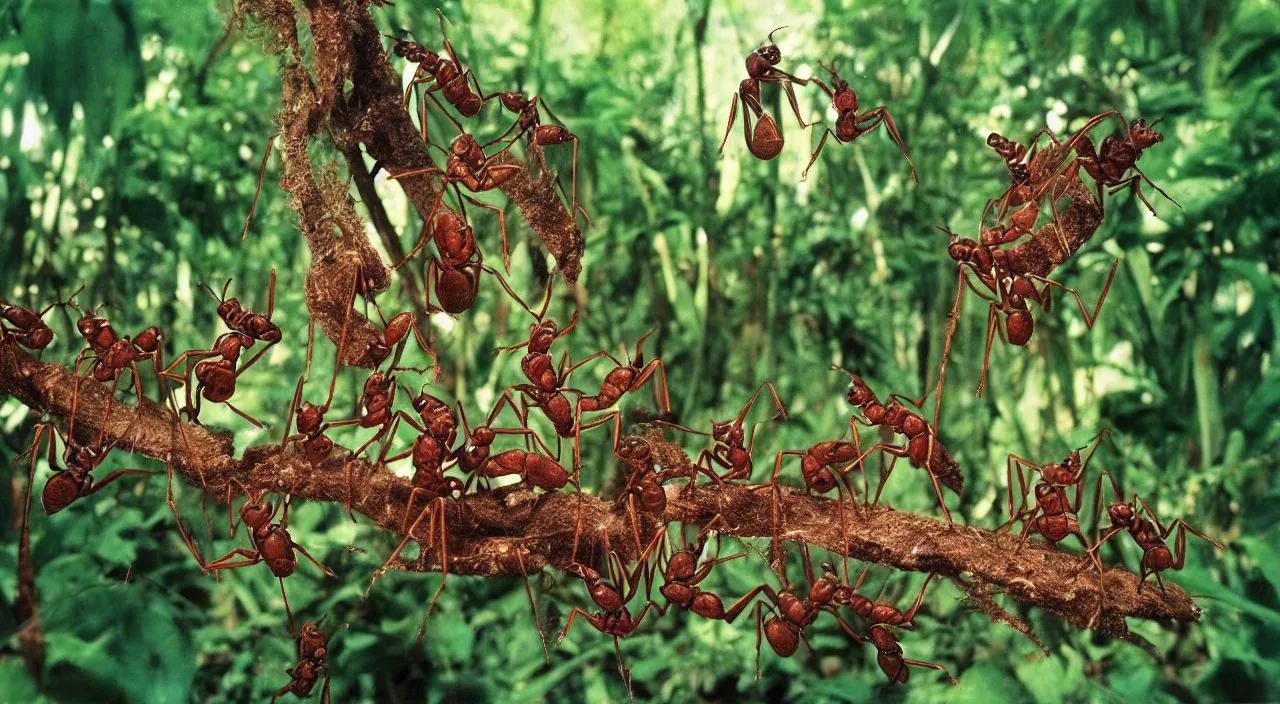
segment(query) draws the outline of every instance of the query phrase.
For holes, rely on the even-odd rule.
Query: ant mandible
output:
[[[809,78],[831,97],[833,106],[838,114],[836,130],[826,129],[801,176],[802,181],[806,179],[808,171],[816,161],[824,146],[828,136],[834,136],[837,142],[841,144],[848,143],[884,124],[894,142],[898,145],[909,166],[913,182],[918,185],[917,175],[891,115],[885,107],[877,107],[861,114],[858,113],[859,104],[857,95],[847,82],[838,76],[834,67],[819,64],[832,75],[832,87],[827,86],[818,78]]]

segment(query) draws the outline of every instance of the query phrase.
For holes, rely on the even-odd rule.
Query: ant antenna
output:
[[[787,28],[789,26],[781,26],[772,31],[768,35],[768,37],[770,44],[777,46],[776,45],[773,39],[773,35],[777,32]]]

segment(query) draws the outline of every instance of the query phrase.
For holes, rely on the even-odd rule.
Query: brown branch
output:
[[[1195,622],[1201,612],[1189,595],[1175,585],[1138,591],[1139,576],[1114,566],[1105,570],[1106,599],[1098,615],[1098,575],[1089,568],[1076,577],[1079,558],[1033,541],[1017,551],[1018,538],[974,527],[949,528],[943,521],[881,507],[864,516],[845,503],[849,557],[906,571],[932,572],[952,579],[972,594],[981,587],[996,587],[1015,600],[1040,607],[1073,625],[1129,639],[1125,617]],[[298,498],[337,503],[346,500],[345,466],[349,466],[355,488],[353,508],[381,528],[400,535],[411,482],[337,448],[325,462],[315,465],[275,444],[250,447],[239,460],[233,457],[230,436],[185,423],[177,433],[172,412],[148,400],[139,408],[115,402],[106,431],[107,441],[119,441],[117,449],[161,460],[171,459],[174,470],[190,483],[222,497],[232,481],[252,491],[288,491]],[[612,502],[567,491],[537,494],[517,488],[504,488],[446,502],[450,573],[487,576],[522,574],[517,551],[529,571],[569,566],[578,508],[582,510],[581,558],[600,553],[603,534],[624,559],[635,559],[636,548],[629,517]],[[664,521],[703,526],[720,515],[728,526],[723,533],[739,537],[772,537],[772,495],[766,486],[752,486],[700,487],[692,497],[682,496],[678,486],[667,486],[669,502],[661,521],[642,515],[639,528],[642,543],[652,537]],[[0,346],[0,392],[11,394],[34,410],[67,421],[75,379],[65,366],[36,361],[13,344]],[[799,540],[840,553],[842,549],[841,504],[830,499],[799,494],[784,487],[781,504],[782,538]],[[88,440],[101,428],[108,388],[92,380],[82,380],[75,428]],[[438,555],[432,550],[423,569],[439,570]],[[664,443],[660,457],[671,458],[676,446]],[[413,538],[428,540],[424,526]]]

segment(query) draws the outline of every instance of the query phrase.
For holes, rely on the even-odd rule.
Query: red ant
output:
[[[413,42],[394,38],[393,53],[419,66],[405,91],[403,105],[407,107],[412,90],[417,85],[434,82],[433,86],[427,89],[428,94],[438,91],[442,93],[446,101],[453,105],[463,117],[470,118],[478,114],[486,101],[480,97],[482,92],[471,70],[463,66],[445,32],[445,15],[438,9],[438,16],[444,45],[452,61],[443,58],[434,52]],[[476,91],[472,91],[468,79],[475,83]]]
[[[871,626],[868,632],[868,638],[877,650],[877,662],[890,681],[888,687],[898,683],[906,684],[909,678],[909,666],[923,667],[942,671],[953,685],[961,686],[945,667],[939,664],[905,658],[904,653],[894,633],[886,624],[876,624]]]
[[[1140,185],[1143,180],[1176,206],[1182,207],[1146,176],[1136,164],[1144,150],[1163,141],[1163,135],[1153,128],[1162,120],[1157,120],[1149,125],[1144,118],[1137,118],[1126,124],[1119,112],[1112,109],[1090,119],[1083,128],[1067,141],[1067,147],[1075,149],[1078,156],[1068,164],[1065,170],[1068,180],[1075,178],[1079,168],[1083,167],[1096,182],[1100,211],[1103,203],[1102,190],[1106,187],[1111,187],[1109,194],[1113,195],[1126,187],[1131,187],[1137,196],[1154,216],[1155,210],[1142,193]],[[1094,126],[1109,116],[1119,117],[1124,128],[1123,135],[1109,135],[1102,141],[1100,149],[1095,150],[1093,142],[1085,133]],[[1132,169],[1135,175],[1127,179],[1123,177]],[[1039,189],[1042,194],[1047,184]]]
[[[272,574],[278,578],[291,632],[295,628],[285,592],[283,579],[293,574],[297,566],[296,549],[328,576],[336,579],[336,574],[315,559],[300,545],[294,542],[287,530],[288,518],[291,496],[287,495],[281,503],[283,507],[282,520],[277,524],[272,522],[278,507],[263,499],[262,495],[252,498],[242,486],[246,499],[240,510],[241,518],[249,530],[254,549],[236,548],[221,557],[203,565],[204,572],[245,567],[265,561]],[[247,558],[239,561],[229,561],[236,557]]]
[[[687,544],[664,561],[660,552],[658,567],[663,572],[664,584],[659,590],[669,603],[680,606],[703,618],[731,623],[743,612],[758,595],[768,589],[767,585],[760,585],[750,591],[726,610],[723,602],[717,594],[701,589],[698,585],[708,576],[715,565],[746,556],[745,552],[710,560],[699,566],[698,561],[708,533],[718,524],[723,525],[723,518],[717,516],[699,532],[696,543],[692,546]],[[659,534],[667,532],[664,527]],[[684,537],[681,529],[682,542]]]
[[[241,332],[231,331],[219,336],[209,350],[190,350],[181,354],[161,373],[161,377],[184,383],[186,388],[186,405],[180,411],[194,422],[200,423],[198,419],[202,398],[215,403],[222,403],[235,413],[260,429],[266,430],[267,426],[230,403],[230,399],[235,393],[238,376],[247,369],[248,364],[237,369],[240,353],[254,344],[253,338]],[[218,359],[203,359],[183,374],[176,374],[171,371],[191,358],[216,357]],[[195,389],[194,403],[190,376],[193,372],[198,383]]]
[[[550,397],[524,386],[518,387],[541,408],[555,427],[560,437],[572,437],[574,441],[574,471],[580,467],[580,440],[582,432],[612,421],[620,425],[621,412],[614,410],[583,425],[581,414],[608,410],[626,394],[635,392],[656,377],[658,381],[654,388],[655,399],[661,406],[662,413],[669,415],[671,411],[665,364],[659,357],[645,364],[643,360],[642,344],[655,330],[649,330],[637,341],[635,357],[623,363],[607,352],[602,351],[588,356],[557,373],[555,382],[558,386],[576,369],[600,357],[606,357],[617,366],[605,375],[597,394],[593,396],[572,390],[580,395],[574,407],[572,420],[568,422],[565,412],[568,402],[562,392]],[[551,371],[547,369],[536,374],[547,375]],[[542,358],[549,364],[550,356],[546,355]],[[532,381],[534,374],[527,374]]]
[[[1079,527],[1078,516],[1083,494],[1087,466],[1097,448],[1109,430],[1103,430],[1083,457],[1079,449],[1075,449],[1060,463],[1037,465],[1015,454],[1009,454],[1007,464],[1007,494],[1010,519],[998,532],[1006,530],[1019,520],[1023,520],[1025,525],[1022,536],[1022,545],[1031,533],[1039,533],[1052,543],[1059,543],[1071,534],[1078,538],[1087,552],[1091,547]],[[1023,471],[1024,467],[1040,474],[1041,480],[1033,486],[1037,504],[1029,510],[1026,505],[1027,482]],[[1015,472],[1019,481],[1021,506],[1015,511],[1012,482]],[[1067,499],[1066,490],[1075,487],[1074,500]]]
[[[73,393],[73,408],[78,398],[81,363],[92,355],[89,371],[98,382],[114,384],[104,413],[103,422],[109,417],[120,377],[125,369],[131,369],[138,403],[144,398],[136,362],[148,359],[152,360],[157,376],[162,378],[161,359],[164,337],[159,327],[149,327],[135,337],[119,336],[106,318],[97,316],[97,309],[89,308],[77,323],[77,328],[86,342],[86,347],[77,355],[74,367],[77,381]],[[70,299],[65,305],[81,310]],[[73,414],[69,434],[73,431],[75,418]]]
[[[580,616],[600,632],[613,637],[619,673],[627,687],[630,699],[634,699],[629,672],[623,662],[619,639],[628,636],[637,629],[651,608],[660,613],[664,611],[651,599],[651,592],[647,591],[645,605],[637,615],[633,618],[626,605],[637,594],[641,576],[648,576],[648,590],[652,589],[652,575],[646,575],[649,556],[659,543],[660,533],[656,536],[640,555],[632,572],[628,573],[620,557],[609,548],[607,531],[604,535],[605,558],[610,574],[608,582],[597,570],[579,562],[572,563],[565,571],[584,582],[592,599],[601,610],[593,615],[575,605],[556,644],[564,641],[576,617]]]
[[[776,83],[782,85],[802,130],[808,126],[802,117],[794,89],[794,85],[807,86],[808,79],[801,79],[777,68],[782,56],[780,49],[773,42],[773,34],[786,27],[779,27],[768,34],[769,44],[763,45],[749,54],[746,60],[748,77],[742,81],[732,100],[730,114],[725,135],[719,148],[721,153],[736,120],[739,97],[743,102],[744,138],[751,154],[760,160],[770,160],[777,157],[785,144],[774,120],[762,107],[760,88],[762,82]],[[752,112],[758,121],[752,129]]]
[[[439,174],[443,181],[435,203],[425,220],[423,230],[418,243],[408,255],[394,265],[393,269],[401,267],[425,245],[434,222],[435,240],[442,257],[451,256],[459,262],[453,266],[460,267],[472,258],[468,249],[475,249],[474,237],[467,222],[462,194],[457,184],[462,184],[475,193],[493,190],[520,172],[523,167],[512,163],[492,163],[493,159],[509,150],[509,146],[492,155],[486,155],[482,146],[455,121],[460,134],[451,144],[444,170],[431,166],[390,175],[389,181],[417,176]],[[479,207],[494,211],[498,214],[502,241],[504,266],[510,274],[510,255],[505,226],[505,216],[500,208],[466,196],[466,200]],[[437,217],[443,204],[444,192],[449,186],[453,186],[461,214],[446,210]]]
[[[32,455],[32,471],[35,465],[41,433],[48,431],[46,458],[53,473],[46,482],[41,495],[42,508],[48,516],[63,510],[78,499],[93,495],[121,477],[131,475],[155,475],[161,472],[131,469],[123,469],[112,472],[100,481],[95,482],[91,474],[106,458],[119,442],[120,437],[105,446],[105,420],[97,439],[92,444],[84,445],[77,443],[69,432],[65,436],[51,424],[44,423],[37,425],[36,438],[29,451]],[[63,442],[62,461],[67,467],[59,467],[56,457],[56,440],[60,436]]]
[[[767,380],[759,387],[745,404],[736,418],[729,421],[712,421],[712,433],[702,432],[662,420],[654,421],[653,425],[668,427],[688,433],[710,437],[713,441],[713,448],[702,450],[695,464],[700,467],[720,485],[733,480],[749,480],[753,466],[751,457],[754,446],[754,426],[749,439],[744,429],[745,419],[761,391],[767,387],[779,412],[774,418],[788,419],[786,410],[773,384]],[[728,470],[724,475],[718,475],[712,468],[713,464]],[[695,481],[689,481],[688,490],[693,491]]]
[[[832,87],[826,86],[820,79],[814,78],[808,79],[816,84],[831,97],[833,106],[838,114],[835,132],[827,128],[801,176],[802,181],[806,179],[808,171],[816,161],[825,144],[828,136],[834,136],[839,144],[848,143],[884,124],[893,140],[899,147],[910,168],[913,181],[918,185],[918,178],[891,115],[885,107],[877,107],[859,115],[859,103],[857,95],[847,82],[838,76],[834,67],[819,64],[832,75]]]
[[[319,679],[323,675],[324,682],[321,692],[321,703],[327,704],[331,701],[330,692],[330,675],[327,664],[328,644],[331,635],[326,635],[317,624],[306,623],[298,637],[299,645],[298,663],[285,670],[292,680],[275,693],[271,700],[273,704],[278,697],[291,692],[298,698],[308,698]],[[340,628],[347,628],[347,624],[343,624]]]
[[[232,279],[228,279],[220,295],[214,293],[213,289],[203,283],[199,284],[212,296],[220,302],[216,312],[229,329],[246,335],[254,340],[266,343],[262,349],[246,363],[240,371],[253,365],[274,345],[282,340],[282,331],[271,320],[274,310],[274,303],[276,279],[276,269],[272,267],[269,286],[268,307],[265,314],[255,312],[246,308],[235,298],[226,299],[226,293]]]
[[[479,292],[480,273],[485,271],[495,277],[509,296],[532,315],[536,315],[498,272],[483,263],[483,253],[477,248],[472,227],[467,223],[465,213],[449,210],[439,211],[434,222],[434,241],[440,256],[431,256],[427,275],[428,285],[433,287],[441,309],[451,315],[457,315],[471,308]],[[397,268],[419,252],[427,240],[429,229],[425,224],[419,243],[396,266]],[[504,224],[504,261],[509,272],[509,258],[506,249]],[[485,205],[468,197],[473,203]]]
[[[922,415],[906,408],[902,400],[918,407],[923,400],[917,401],[892,393],[885,403],[881,403],[862,378],[836,365],[832,365],[831,369],[846,374],[851,380],[845,397],[849,404],[861,410],[864,416],[860,419],[856,413],[850,416],[850,432],[857,438],[857,422],[869,427],[884,426],[907,438],[907,443],[902,446],[880,443],[867,450],[854,461],[860,466],[865,457],[880,449],[894,458],[882,475],[872,506],[877,504],[884,486],[893,470],[893,464],[899,458],[907,458],[912,466],[925,469],[929,474],[948,524],[953,524],[940,484],[960,495],[964,479],[959,467],[950,453],[937,439],[935,430]]]
[[[1041,274],[1026,271],[1024,265],[1029,259],[1024,248],[1044,244],[1034,239],[1004,250],[967,239],[959,239],[955,233],[939,228],[952,238],[947,252],[959,265],[959,281],[956,302],[951,315],[953,321],[958,318],[965,285],[982,298],[990,301],[983,367],[976,395],[981,396],[985,387],[993,340],[997,334],[1008,344],[1026,347],[1034,333],[1035,322],[1026,301],[1036,301],[1047,312],[1051,307],[1050,286],[1059,288],[1071,294],[1077,302],[1087,329],[1091,329],[1097,320],[1119,265],[1119,258],[1115,260],[1097,302],[1090,313],[1079,292]],[[989,299],[967,276],[966,270],[973,272],[979,280],[997,298]],[[949,353],[954,327],[950,327],[943,357],[943,374]],[[1000,314],[1004,314],[1004,325],[1000,323]],[[1043,284],[1043,288],[1036,288],[1036,282]]]
[[[836,582],[829,579],[819,579],[815,577],[808,553],[807,545],[800,543],[801,555],[809,588],[804,598],[799,597],[792,593],[793,585],[789,584],[783,571],[776,572],[783,583],[783,591],[779,594],[766,584],[760,589],[768,598],[768,602],[760,601],[756,603],[755,612],[757,644],[756,677],[760,677],[759,658],[762,633],[778,657],[789,658],[797,652],[801,638],[806,640],[804,630],[813,624],[822,612],[830,613],[849,637],[860,645],[864,640],[843,620],[832,600],[836,592]],[[771,615],[761,622],[762,609],[768,609]]]
[[[856,464],[863,476],[863,495],[868,494],[864,465],[859,461],[862,456],[855,432],[854,443],[839,441],[822,441],[805,450],[783,450],[776,455],[773,474],[766,486],[771,488],[773,493],[773,527],[775,539],[780,533],[781,493],[778,482],[783,458],[787,456],[799,456],[801,460],[801,470],[806,490],[824,494],[837,489],[842,537],[847,541],[847,526],[845,521],[843,496],[840,491],[840,485],[844,485],[844,490],[853,501],[854,492],[845,478]]]
[[[1163,525],[1152,509],[1135,493],[1131,502],[1125,504],[1115,480],[1108,471],[1103,471],[1098,478],[1095,514],[1095,543],[1089,550],[1096,558],[1102,546],[1115,535],[1127,531],[1143,551],[1140,566],[1139,594],[1148,575],[1154,575],[1163,594],[1165,589],[1159,572],[1169,569],[1181,570],[1185,564],[1187,531],[1205,540],[1220,550],[1225,550],[1225,545],[1191,527],[1180,519],[1176,519],[1167,526]],[[1097,532],[1100,528],[1102,492],[1102,482],[1104,477],[1110,480],[1115,499],[1107,508],[1111,524],[1105,536],[1097,540]],[[1165,541],[1176,532],[1174,549],[1170,550]],[[1148,515],[1145,519],[1139,512],[1139,508]]]
[[[535,432],[526,427],[518,428],[494,428],[493,424],[504,403],[515,410],[515,405],[508,393],[504,393],[491,411],[484,424],[470,430],[461,401],[457,409],[467,440],[452,453],[460,468],[470,476],[467,488],[476,477],[494,478],[513,474],[521,476],[530,486],[550,491],[562,488],[569,482],[570,475],[560,464],[548,457],[551,453]],[[492,455],[491,446],[497,436],[504,434],[530,436],[546,455],[515,449]],[[525,419],[517,413],[523,425]]]
[[[571,211],[575,218],[580,209],[578,198],[577,174],[579,138],[562,125],[542,125],[539,110],[539,103],[550,117],[560,123],[541,97],[536,95],[529,99],[521,92],[501,92],[487,98],[497,97],[506,110],[517,115],[516,122],[495,141],[502,141],[514,130],[519,129],[517,135],[509,140],[509,144],[516,143],[524,134],[529,134],[531,142],[539,147],[553,146],[572,142],[573,146]]]
[[[835,566],[827,561],[821,564],[823,579],[837,583],[832,599],[835,604],[848,607],[865,621],[873,625],[886,625],[911,630],[915,629],[914,616],[922,605],[927,587],[934,576],[931,572],[922,585],[916,601],[905,613],[891,604],[877,602],[857,593],[864,582],[870,568],[870,563],[866,566],[852,586],[840,581]]]
[[[415,471],[412,480],[412,489],[405,508],[404,524],[406,528],[405,537],[380,568],[376,570],[365,593],[366,597],[378,578],[390,568],[416,533],[418,527],[424,518],[429,518],[426,541],[422,542],[422,557],[433,534],[439,534],[438,547],[442,579],[430,602],[419,631],[419,640],[425,631],[425,625],[447,581],[448,567],[447,530],[444,498],[465,493],[465,488],[460,479],[444,476],[444,463],[447,458],[447,445],[428,430],[421,433],[415,441],[411,449],[387,459],[390,463],[411,456]],[[410,513],[418,497],[426,498],[428,502],[411,526],[407,524]]]
[[[33,351],[41,351],[48,347],[54,337],[53,331],[43,320],[43,316],[55,307],[70,305],[69,301],[74,298],[83,288],[83,284],[65,300],[53,303],[47,306],[38,313],[30,309],[11,304],[0,298],[0,345],[14,343]]]

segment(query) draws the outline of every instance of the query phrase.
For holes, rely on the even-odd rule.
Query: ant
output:
[[[731,109],[725,135],[719,148],[721,153],[736,120],[739,97],[743,102],[744,138],[750,152],[758,159],[767,161],[776,158],[784,146],[784,140],[774,120],[762,107],[760,88],[762,82],[776,83],[782,85],[802,130],[808,126],[802,117],[794,89],[795,85],[806,86],[810,79],[801,79],[776,67],[782,58],[781,51],[773,41],[773,34],[787,27],[779,27],[768,34],[769,43],[758,48],[749,54],[746,60],[748,77],[741,82],[731,102]],[[752,112],[758,121],[752,128]]]
[[[266,429],[266,425],[230,403],[230,399],[235,393],[238,376],[247,369],[248,364],[237,368],[240,352],[253,346],[255,340],[248,335],[233,330],[219,336],[209,350],[190,350],[181,354],[159,375],[163,378],[185,383],[187,402],[180,412],[197,424],[202,398],[215,403],[221,403],[256,427]],[[185,374],[176,374],[171,371],[191,358],[214,357],[218,359],[202,359],[193,368],[186,368]],[[190,376],[194,372],[197,382],[194,399]]]
[[[443,42],[450,59],[446,59],[414,42],[390,37],[395,40],[393,51],[396,55],[418,65],[414,75],[406,88],[402,106],[408,106],[410,96],[415,86],[435,82],[427,90],[428,94],[440,91],[446,101],[455,107],[464,118],[471,118],[478,114],[486,101],[480,97],[482,92],[471,70],[463,66],[445,32],[446,17],[437,9]],[[476,90],[472,91],[468,79],[475,83]]]
[[[579,138],[562,125],[545,125],[540,122],[539,103],[552,119],[561,122],[551,111],[542,98],[536,95],[529,99],[521,92],[501,92],[487,98],[497,97],[506,110],[517,115],[515,123],[495,141],[502,141],[514,130],[519,129],[518,133],[508,141],[509,145],[514,143],[527,133],[531,142],[539,147],[553,146],[572,142],[573,146],[571,211],[575,218],[579,211],[585,212],[579,204],[577,171],[578,163]]]
[[[724,525],[723,518],[718,515],[702,528],[694,545],[686,544],[664,561],[661,551],[658,557],[658,567],[663,573],[664,585],[658,589],[668,603],[678,605],[703,618],[731,623],[743,612],[758,595],[767,589],[767,585],[758,585],[726,610],[723,602],[717,594],[704,590],[698,586],[708,576],[715,565],[746,556],[745,552],[710,560],[699,566],[698,561],[709,532],[715,529],[716,524]],[[680,539],[684,541],[683,528]],[[659,533],[666,533],[665,527]]]
[[[905,658],[904,653],[894,633],[886,624],[874,624],[869,629],[867,637],[877,650],[877,663],[890,681],[888,687],[898,683],[906,684],[909,678],[909,666],[923,667],[942,671],[953,685],[960,686],[959,682],[952,676],[947,668],[939,664]]]
[[[707,433],[662,420],[653,421],[653,425],[668,427],[688,433],[710,437],[713,441],[713,448],[702,450],[695,464],[701,468],[721,486],[730,481],[750,478],[753,466],[751,457],[754,447],[754,426],[748,439],[744,427],[745,419],[760,393],[767,387],[779,412],[773,419],[787,420],[786,409],[772,383],[766,380],[748,400],[735,419],[728,421],[712,421],[712,432]],[[712,468],[713,464],[727,470],[726,474],[718,475]],[[697,473],[694,481],[690,481],[687,490],[693,492]]]
[[[119,442],[122,436],[105,445],[105,420],[97,438],[92,444],[83,445],[75,441],[70,432],[65,435],[52,424],[42,423],[37,425],[36,438],[31,448],[33,472],[42,432],[48,432],[46,459],[53,473],[46,482],[41,497],[43,510],[48,515],[58,513],[80,498],[91,496],[121,477],[131,475],[155,475],[161,472],[132,469],[120,469],[95,482],[91,473],[97,469]],[[56,454],[56,440],[60,437],[63,443],[62,462],[67,466],[59,467]],[[75,410],[73,405],[72,415],[74,419]]]
[[[285,670],[292,680],[275,693],[271,700],[273,704],[277,698],[291,692],[298,698],[308,698],[319,679],[323,675],[324,682],[321,692],[321,703],[327,704],[331,701],[330,692],[330,675],[327,663],[328,645],[331,635],[326,635],[317,624],[306,623],[298,637],[299,652],[297,664]],[[348,624],[343,624],[340,628],[346,629]]]
[[[14,305],[0,298],[0,345],[14,343],[33,351],[42,351],[50,345],[54,337],[53,331],[43,320],[43,316],[55,307],[70,305],[69,301],[74,298],[83,288],[83,284],[64,301],[59,301],[48,305],[38,313],[30,309]]]
[[[834,136],[838,144],[850,143],[884,123],[893,140],[899,147],[910,168],[912,181],[918,185],[917,175],[891,115],[885,107],[878,107],[860,114],[857,94],[844,79],[840,78],[834,67],[819,63],[832,75],[832,87],[828,87],[818,78],[808,79],[816,84],[831,97],[833,106],[838,114],[836,130],[826,129],[801,176],[802,181],[806,179],[808,171],[816,161],[823,148],[828,137]]]
[[[1006,250],[964,239],[944,228],[938,229],[952,237],[947,252],[958,263],[959,279],[956,301],[951,314],[952,326],[958,318],[965,285],[990,303],[988,315],[983,367],[976,395],[981,397],[986,385],[992,344],[997,333],[1006,344],[1026,347],[1034,334],[1035,320],[1026,301],[1036,301],[1046,312],[1051,309],[1050,287],[1057,287],[1071,294],[1077,302],[1087,329],[1091,329],[1097,321],[1121,260],[1116,258],[1091,314],[1078,291],[1046,277],[1054,264],[1032,268],[1031,264],[1041,258],[1028,256],[1030,247],[1044,247],[1041,237],[1050,237],[1037,231],[1035,238]],[[943,375],[949,353],[954,327],[949,327],[943,358]],[[988,298],[969,278],[968,272],[972,272],[995,299]],[[1073,252],[1061,249],[1062,261]],[[1051,224],[1041,229],[1060,230]],[[1005,319],[1002,327],[1000,319],[1002,314]],[[1036,282],[1043,284],[1037,289]]]
[[[865,457],[880,449],[894,457],[882,475],[872,506],[877,505],[884,486],[893,470],[893,464],[899,458],[907,458],[912,466],[925,469],[929,474],[948,524],[954,525],[940,487],[945,486],[958,495],[962,492],[964,479],[959,467],[950,453],[937,439],[935,430],[922,415],[905,407],[903,401],[919,407],[923,400],[916,401],[897,394],[890,394],[886,403],[881,403],[862,378],[833,364],[830,369],[846,374],[851,380],[845,397],[848,404],[862,411],[862,419],[855,412],[850,418],[850,432],[857,438],[857,422],[869,427],[884,426],[907,438],[907,443],[902,446],[880,443],[867,450],[854,461],[860,466]]]
[[[910,630],[915,630],[914,616],[922,605],[927,587],[935,575],[930,573],[922,585],[916,600],[912,606],[904,613],[891,604],[877,602],[857,593],[858,589],[862,586],[869,571],[870,564],[866,565],[855,582],[851,585],[840,581],[834,565],[825,561],[821,566],[823,579],[837,583],[831,600],[838,605],[848,607],[865,621],[873,625],[885,625]]]
[[[758,601],[755,608],[756,632],[756,678],[760,677],[759,658],[762,633],[778,657],[789,658],[797,652],[801,638],[807,640],[803,631],[813,624],[822,612],[830,613],[845,632],[855,643],[862,644],[863,640],[840,615],[833,601],[836,590],[836,583],[829,579],[816,579],[809,557],[807,545],[800,543],[800,551],[809,588],[803,599],[793,593],[794,586],[786,580],[785,570],[774,570],[783,583],[783,589],[779,594],[766,584],[761,589],[769,601]],[[771,615],[762,622],[762,609],[768,609]]]
[[[73,407],[79,396],[80,364],[92,355],[89,371],[96,381],[113,384],[104,413],[104,423],[110,414],[119,380],[125,369],[131,369],[138,403],[140,406],[143,398],[141,382],[136,363],[148,359],[152,361],[158,378],[163,376],[160,369],[164,337],[159,327],[153,326],[147,328],[135,337],[119,336],[107,319],[98,315],[95,307],[83,312],[69,299],[65,304],[81,312],[81,319],[77,321],[77,329],[86,342],[86,347],[77,355],[74,367],[76,380],[73,396]],[[70,435],[74,425],[74,414],[71,421]]]
[[[273,314],[276,282],[276,268],[271,269],[267,311],[264,315],[246,308],[235,298],[227,299],[226,294],[232,279],[227,280],[220,295],[214,293],[213,289],[204,283],[199,284],[219,302],[217,314],[230,330],[244,334],[254,340],[266,343],[264,347],[237,372],[242,371],[253,365],[274,345],[282,340],[282,331],[270,320]]]
[[[486,272],[494,276],[512,299],[532,315],[536,315],[498,272],[483,263],[483,254],[477,247],[472,227],[467,222],[465,212],[447,210],[439,211],[437,202],[434,229],[425,224],[420,241],[395,267],[400,266],[416,255],[426,243],[429,231],[434,230],[433,240],[440,255],[431,255],[427,276],[428,285],[435,289],[436,298],[444,312],[455,316],[471,308],[479,292],[480,273]],[[509,259],[505,238],[505,225],[503,225],[504,249],[504,262],[509,273]],[[474,203],[485,205],[468,197]],[[427,223],[432,222],[429,215]]]
[[[1139,594],[1148,576],[1154,575],[1163,595],[1165,590],[1160,573],[1168,569],[1181,570],[1185,564],[1187,531],[1205,540],[1220,550],[1225,550],[1225,545],[1193,528],[1180,519],[1175,519],[1166,527],[1147,504],[1135,493],[1131,502],[1125,503],[1114,477],[1104,470],[1098,478],[1095,513],[1095,543],[1089,550],[1096,558],[1102,546],[1115,535],[1127,531],[1143,551],[1140,566]],[[1111,524],[1105,536],[1097,539],[1097,532],[1100,528],[1103,477],[1110,480],[1115,499],[1107,508]],[[1176,532],[1174,549],[1170,549],[1165,541]],[[1148,515],[1145,519],[1139,512],[1139,508]]]
[[[503,405],[508,405],[515,411],[515,405],[508,392],[504,393],[496,404],[483,424],[470,429],[462,404],[458,402],[457,413],[461,419],[467,440],[452,453],[452,458],[456,459],[460,468],[470,476],[467,485],[468,489],[476,477],[494,478],[514,474],[519,475],[531,486],[550,491],[562,488],[569,482],[570,475],[560,464],[548,457],[551,453],[535,432],[527,427],[515,428],[494,428],[493,424]],[[497,436],[504,434],[530,436],[546,455],[518,449],[510,450],[495,455],[491,455],[491,446]],[[526,419],[517,412],[523,426]]]
[[[797,450],[782,450],[776,456],[773,474],[770,481],[764,485],[771,488],[773,493],[772,511],[774,536],[780,536],[781,493],[778,482],[783,458],[789,456],[799,456],[801,460],[801,470],[806,490],[826,494],[833,489],[837,489],[842,537],[847,541],[847,525],[845,521],[843,493],[839,490],[841,485],[853,501],[854,492],[847,482],[846,476],[856,464],[863,476],[863,496],[868,493],[865,469],[861,460],[862,454],[855,432],[853,443],[838,440],[820,442],[803,451]]]
[[[1137,118],[1126,124],[1118,111],[1110,110],[1090,119],[1083,128],[1066,143],[1068,147],[1076,150],[1077,157],[1068,164],[1065,170],[1068,180],[1075,177],[1082,166],[1096,183],[1100,210],[1103,202],[1102,194],[1104,187],[1110,187],[1109,195],[1113,195],[1126,187],[1132,188],[1137,196],[1154,216],[1155,210],[1142,193],[1140,185],[1143,180],[1168,200],[1181,208],[1179,204],[1147,177],[1136,164],[1144,150],[1163,141],[1163,135],[1154,129],[1163,119],[1158,119],[1149,125],[1144,118]],[[1097,150],[1086,132],[1109,116],[1119,117],[1123,126],[1123,135],[1107,135]],[[1128,178],[1124,177],[1131,169],[1136,174]],[[1040,189],[1041,194],[1047,184]]]
[[[652,608],[660,614],[665,611],[651,599],[652,575],[647,573],[649,556],[659,543],[662,533],[657,534],[639,557],[633,570],[629,574],[619,555],[610,549],[607,531],[604,535],[605,558],[610,575],[608,580],[593,568],[575,561],[565,571],[584,582],[592,599],[601,610],[593,615],[578,607],[574,606],[556,644],[563,642],[576,618],[580,616],[600,632],[613,637],[619,673],[627,687],[630,699],[634,700],[629,670],[624,666],[619,639],[628,636],[636,630]],[[637,593],[641,577],[647,577],[646,603],[640,612],[633,618],[626,605]]]
[[[201,569],[205,572],[251,566],[265,561],[272,574],[278,578],[291,632],[295,629],[285,590],[283,579],[296,571],[297,563],[296,550],[318,567],[325,575],[336,579],[336,574],[313,557],[300,545],[293,541],[287,529],[291,495],[287,495],[279,506],[265,500],[263,495],[251,496],[242,485],[240,490],[246,494],[246,500],[240,510],[241,518],[249,530],[254,549],[236,548],[221,557],[203,565]],[[272,522],[278,507],[283,506],[282,518],[278,524]],[[229,561],[236,557],[247,558],[239,561]]]

